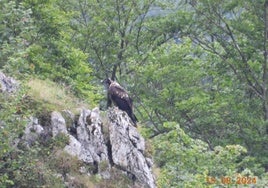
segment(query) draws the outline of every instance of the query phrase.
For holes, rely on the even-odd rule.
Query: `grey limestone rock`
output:
[[[30,118],[29,123],[27,125],[24,131],[24,134],[21,140],[22,140],[21,144],[22,143],[27,147],[28,147],[32,146],[44,131],[44,129],[39,123],[37,118],[31,117]]]
[[[6,76],[6,75],[1,72],[0,73],[0,82],[1,88],[0,86],[0,91],[9,93],[13,93],[13,92],[17,91],[17,90],[19,86],[19,84],[14,78]]]
[[[93,166],[94,171],[92,173],[98,173],[103,179],[108,179],[113,177],[111,173],[115,170],[132,177],[134,187],[147,187],[152,188],[156,187],[154,177],[152,172],[153,160],[145,156],[145,140],[139,133],[136,127],[133,126],[131,121],[127,114],[117,108],[112,108],[108,109],[107,117],[102,117],[99,108],[94,108],[93,110],[83,109],[78,117],[68,111],[59,112],[55,111],[50,114],[42,114],[38,119],[31,116],[30,120],[25,129],[24,134],[18,142],[30,147],[36,142],[45,143],[50,139],[57,136],[59,134],[63,134],[69,137],[69,142],[64,148],[65,151],[71,155],[76,157],[83,162],[85,166],[89,164]],[[10,93],[16,92],[20,84],[15,79],[6,76],[0,71],[0,91]],[[73,178],[68,178],[71,180],[65,179],[67,187],[72,187],[70,183]],[[90,175],[91,172],[87,171],[87,167],[83,168],[81,166],[82,171],[86,174]],[[0,120],[0,129],[2,125]]]
[[[52,111],[51,118],[52,134],[53,137],[57,136],[60,133],[67,134],[67,131],[66,124],[65,120],[61,114],[61,113],[54,111],[53,113]]]
[[[154,177],[152,171],[153,161],[145,156],[145,139],[138,133],[137,128],[132,125],[131,121],[126,113],[116,108],[109,108],[107,115],[107,119],[102,118],[98,108],[94,108],[93,110],[83,109],[76,121],[72,112],[68,112],[72,125],[67,125],[68,120],[65,119],[64,112],[52,112],[50,116],[49,123],[45,126],[40,125],[37,118],[32,118],[25,130],[23,138],[29,147],[41,136],[45,135],[54,137],[61,133],[69,137],[69,143],[64,148],[65,151],[71,155],[76,157],[86,165],[88,164],[94,166],[94,172],[84,172],[87,173],[98,173],[102,178],[107,179],[111,178],[110,170],[115,168],[124,174],[128,174],[132,178],[135,185],[139,185],[139,187],[147,187],[152,188],[156,187]],[[71,133],[67,126],[73,126],[76,130]],[[105,125],[108,130],[104,131]]]
[[[92,111],[84,109],[81,113],[77,123],[77,139],[81,144],[81,155],[79,158],[88,163],[99,163],[102,161],[108,161],[108,152],[107,148],[102,131],[102,121],[101,121],[98,108],[96,108],[92,110]]]
[[[138,132],[136,128],[130,122],[130,120],[126,113],[120,110],[115,110],[113,109],[108,111],[108,116],[110,120],[109,130],[111,146],[112,155],[113,163],[136,177],[138,181],[150,188],[156,187],[154,178],[152,172],[151,167],[151,163],[149,166],[145,156],[144,155],[145,146],[145,142]]]

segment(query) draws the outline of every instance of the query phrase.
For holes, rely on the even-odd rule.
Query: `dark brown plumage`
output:
[[[104,80],[104,83],[107,84],[108,88],[108,96],[111,101],[120,109],[126,112],[136,127],[136,124],[138,121],[136,117],[133,112],[133,102],[131,98],[129,96],[126,90],[115,81],[114,81],[109,78],[108,78]]]

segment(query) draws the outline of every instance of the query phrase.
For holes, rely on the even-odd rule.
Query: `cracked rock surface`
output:
[[[134,187],[145,187],[152,188],[156,187],[154,178],[151,167],[152,167],[153,163],[152,159],[148,158],[144,155],[145,151],[145,139],[138,133],[137,128],[132,125],[131,121],[126,113],[116,108],[109,108],[105,117],[100,116],[101,112],[98,108],[94,108],[93,110],[83,109],[77,117],[69,111],[57,112],[55,111],[50,114],[50,118],[45,126],[40,124],[37,118],[32,118],[25,130],[24,135],[22,138],[25,145],[29,146],[39,138],[37,137],[47,137],[49,138],[57,136],[59,134],[63,134],[69,137],[69,143],[64,148],[65,151],[71,155],[76,157],[86,165],[92,165],[95,172],[85,172],[88,174],[100,174],[101,177],[107,179],[111,178],[111,174],[112,169],[116,169],[127,175],[133,182]],[[104,169],[102,164],[106,164]]]
[[[139,133],[126,113],[116,108],[109,108],[103,117],[98,107],[91,110],[87,109],[82,109],[80,113],[76,115],[67,110],[60,112],[55,111],[48,114],[43,114],[38,118],[31,116],[22,136],[15,145],[21,144],[27,147],[32,147],[35,142],[47,142],[52,138],[62,134],[68,137],[70,142],[62,149],[70,155],[78,158],[85,165],[81,168],[81,172],[89,176],[93,174],[98,174],[104,179],[113,179],[112,173],[115,171],[125,175],[133,181],[131,188],[145,187],[152,188],[156,187],[155,180],[152,172],[153,160],[145,156],[145,140]],[[19,88],[19,83],[14,79],[0,72],[0,91],[11,94],[16,92]],[[70,177],[65,180],[67,187],[71,187],[69,181],[73,178]],[[90,165],[93,168],[86,168]]]
[[[152,174],[150,166],[147,163],[145,155],[144,157],[145,142],[142,136],[138,133],[136,127],[132,126],[129,119],[125,113],[121,111],[115,113],[111,109],[108,114],[110,121],[109,130],[110,138],[113,163],[129,173],[134,175],[137,180],[144,183],[149,187],[155,187],[154,178]]]
[[[19,84],[16,80],[11,77],[6,76],[6,75],[1,72],[0,73],[0,91],[10,93],[16,92],[19,86]]]

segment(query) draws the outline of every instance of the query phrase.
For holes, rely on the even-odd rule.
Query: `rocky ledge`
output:
[[[111,173],[112,169],[119,170],[133,181],[133,187],[147,187],[152,188],[156,187],[154,177],[152,173],[152,166],[153,164],[152,159],[145,157],[145,139],[138,133],[137,128],[132,125],[131,121],[126,113],[115,107],[113,108],[109,108],[107,112],[102,112],[102,114],[98,108],[92,110],[86,109],[81,110],[80,116],[76,116],[69,111],[58,112],[54,111],[49,115],[50,120],[42,125],[37,118],[32,118],[31,121],[26,128],[23,136],[21,142],[28,147],[41,138],[46,139],[53,138],[60,134],[63,134],[69,137],[69,142],[63,149],[72,156],[75,156],[85,164],[93,166],[93,171],[87,172],[83,172],[89,175],[94,174],[99,174],[102,178],[107,179],[111,178]],[[67,183],[67,187],[73,187]]]
[[[152,167],[153,163],[151,159],[145,156],[145,141],[134,126],[126,113],[115,107],[109,109],[105,112],[101,111],[97,108],[92,110],[86,109],[81,110],[80,114],[76,115],[69,111],[55,112],[49,113],[37,118],[32,117],[26,127],[23,135],[19,140],[15,141],[17,146],[29,147],[33,146],[36,142],[45,142],[60,135],[64,135],[69,140],[63,150],[72,156],[77,157],[85,166],[81,168],[81,172],[89,176],[93,174],[98,174],[104,179],[111,179],[114,171],[118,171],[129,178],[132,182],[131,187],[147,187],[152,188],[156,187],[154,177],[152,171]],[[19,84],[15,79],[6,76],[0,71],[0,92],[13,93],[17,91]],[[66,178],[65,176],[64,180],[67,187],[74,187],[69,180],[73,177]],[[88,165],[92,168],[87,168]]]

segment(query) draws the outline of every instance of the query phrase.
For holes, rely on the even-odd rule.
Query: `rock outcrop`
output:
[[[86,165],[92,165],[94,170],[90,173],[98,174],[105,179],[109,179],[111,176],[110,171],[114,168],[121,171],[129,177],[133,182],[134,187],[145,187],[152,188],[156,187],[154,177],[152,173],[152,160],[145,157],[145,140],[139,133],[136,127],[133,126],[127,114],[117,108],[110,108],[105,116],[100,116],[101,113],[98,108],[92,109],[94,110],[83,109],[77,119],[70,111],[56,112],[51,113],[49,126],[42,126],[36,118],[32,118],[31,121],[26,128],[23,139],[24,144],[30,147],[39,137],[55,137],[60,134],[63,134],[69,137],[69,143],[64,148],[65,151],[71,155],[76,157]],[[102,164],[106,164],[104,169]]]
[[[22,146],[28,148],[32,147],[36,142],[45,143],[59,135],[65,135],[69,141],[63,150],[70,155],[78,158],[85,166],[85,168],[81,168],[81,172],[89,176],[93,174],[98,174],[104,179],[112,179],[115,171],[125,175],[132,181],[132,185],[127,187],[145,187],[152,188],[156,187],[154,177],[152,171],[152,159],[145,157],[145,140],[139,133],[126,113],[116,108],[111,108],[106,112],[101,112],[97,107],[92,110],[86,109],[81,110],[80,115],[75,115],[68,111],[57,112],[55,111],[49,114],[44,114],[38,118],[31,117],[25,129],[22,137],[16,142],[15,146]],[[10,93],[14,93],[19,89],[19,84],[15,79],[6,76],[0,71],[0,92]],[[68,179],[72,181],[72,177],[65,174],[67,178],[65,179],[66,183],[66,187],[72,187]],[[86,167],[88,165],[91,167],[89,172]],[[62,176],[60,174],[56,176]]]
[[[16,91],[18,88],[19,84],[14,78],[6,76],[6,75],[1,72],[0,73],[0,91],[5,92],[11,93]]]
[[[139,181],[144,183],[148,185],[148,187],[155,187],[154,182],[154,178],[151,171],[151,166],[147,159],[144,155],[145,147],[145,142],[143,138],[137,131],[137,130],[131,123],[126,113],[119,110],[117,110],[116,114],[114,110],[109,110],[108,115],[110,122],[109,128],[111,148],[111,153],[114,164],[124,170],[135,176]]]

